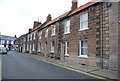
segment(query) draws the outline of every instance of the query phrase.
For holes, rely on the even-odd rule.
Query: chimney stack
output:
[[[39,25],[42,23],[38,21],[34,21],[33,29]]]
[[[51,14],[48,14],[47,19],[47,21],[51,21],[52,19]]]
[[[78,4],[78,1],[76,0],[72,0],[72,5],[71,10],[76,9]]]

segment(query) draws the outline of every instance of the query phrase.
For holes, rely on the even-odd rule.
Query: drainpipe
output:
[[[102,67],[101,67],[103,70],[103,12],[102,5],[102,1],[101,3],[100,13],[101,17],[100,19],[101,25],[100,23],[101,27],[101,31],[100,29],[101,33],[101,39],[100,37],[101,41],[101,58],[102,62],[101,63]]]

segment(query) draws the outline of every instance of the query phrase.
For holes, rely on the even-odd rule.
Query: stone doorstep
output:
[[[94,74],[106,77],[112,79],[118,79],[118,75],[117,74],[118,72],[104,69],[102,69],[95,67],[85,65],[85,66],[78,64],[72,63],[68,61],[64,61],[66,60],[62,61],[53,59],[46,57],[40,56],[29,54],[29,55],[34,57],[37,58],[47,61],[56,63],[70,68],[78,70],[85,72]]]

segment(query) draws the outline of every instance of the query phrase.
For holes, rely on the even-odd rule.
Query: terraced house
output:
[[[71,62],[78,63],[84,65],[94,66],[102,68],[114,70],[118,70],[118,58],[120,50],[119,46],[120,44],[118,40],[120,35],[119,32],[120,32],[119,27],[120,29],[120,16],[119,12],[120,8],[120,2],[89,2],[79,7],[77,7],[78,2],[76,1],[78,0],[72,0],[72,5],[71,10],[66,12],[58,17],[52,20],[51,18],[52,18],[50,14],[48,15],[47,20],[44,24],[40,23],[34,26],[29,33],[28,33],[23,36],[24,40],[23,45],[23,52],[27,52],[35,54],[62,60],[67,60]]]

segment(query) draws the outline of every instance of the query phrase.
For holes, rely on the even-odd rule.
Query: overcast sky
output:
[[[73,0],[0,0],[0,31],[2,35],[14,36],[16,33],[17,37],[18,37],[23,34],[27,33],[29,28],[32,28],[33,27],[33,23],[34,21],[38,21],[38,17],[39,17],[39,21],[41,21],[43,23],[46,19],[47,15],[50,14],[52,15],[52,19],[53,19],[66,12],[70,10],[71,8],[72,3],[70,2]],[[78,0],[78,7],[90,1],[92,0]]]

